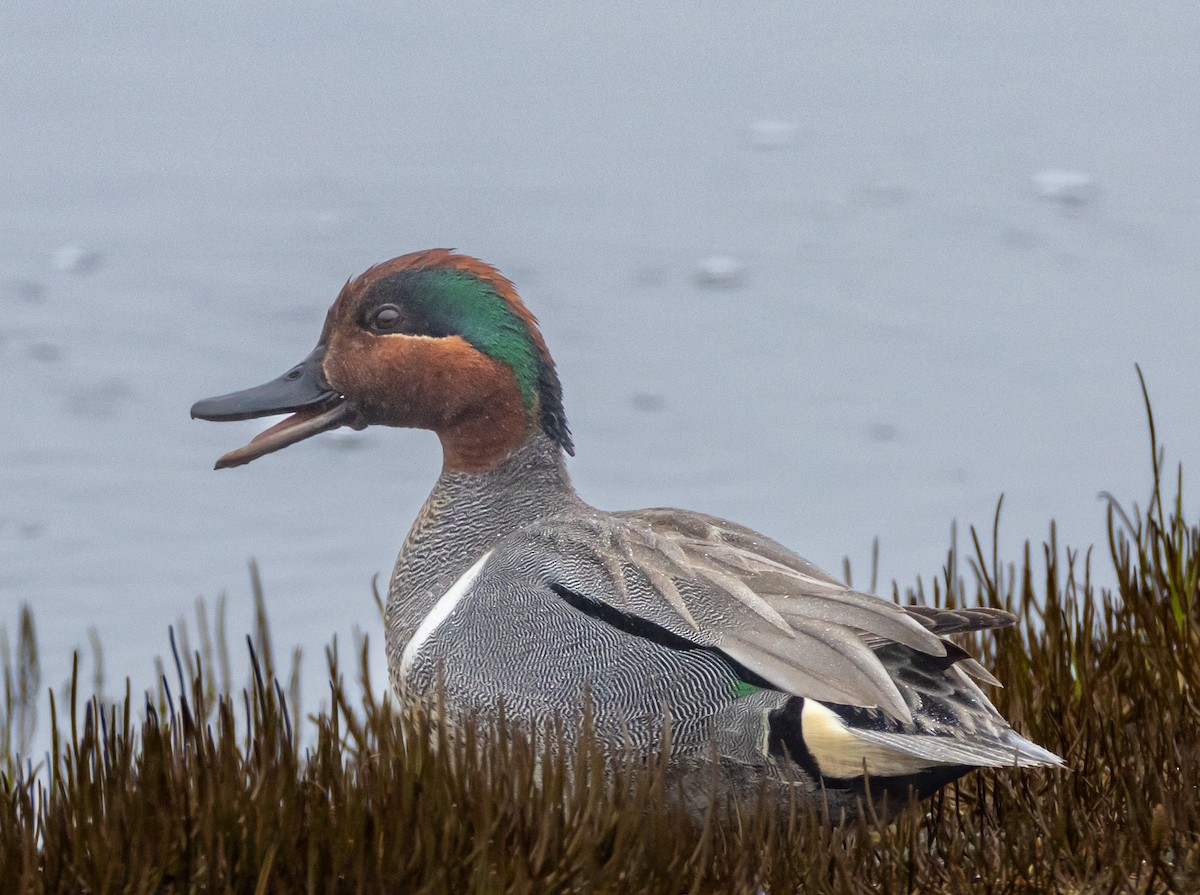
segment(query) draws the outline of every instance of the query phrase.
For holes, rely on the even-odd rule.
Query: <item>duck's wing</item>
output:
[[[527,569],[532,562],[553,591],[579,608],[628,630],[675,644],[719,651],[751,682],[814,700],[880,710],[887,717],[909,724],[913,721],[910,707],[878,653],[880,645],[895,644],[932,657],[946,658],[949,644],[938,635],[950,622],[854,591],[778,543],[739,525],[698,513],[669,509],[653,509],[615,514],[596,512],[557,518],[523,528],[497,547],[498,553],[520,558]]]
[[[947,608],[920,606],[907,606],[905,611],[913,615],[933,633],[939,636],[944,636],[1012,626],[1017,620],[1016,616],[1004,610],[982,607],[956,608]]]
[[[906,606],[905,610],[915,617],[933,633],[941,637],[1011,626],[1017,621],[1016,616],[1004,610],[985,607],[957,608],[945,608],[921,606]],[[974,658],[960,650],[961,656],[955,659],[959,668],[976,679],[992,686],[1001,687],[1002,683]],[[888,640],[872,635],[864,635],[864,641],[875,650],[888,645]]]

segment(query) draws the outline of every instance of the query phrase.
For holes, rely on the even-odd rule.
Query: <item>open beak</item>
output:
[[[316,434],[346,425],[361,429],[356,410],[326,381],[322,368],[325,347],[321,343],[307,358],[282,376],[260,386],[197,402],[191,409],[191,417],[213,421],[235,421],[289,413],[293,414],[259,434],[246,445],[222,456],[215,464],[216,469],[239,466]]]

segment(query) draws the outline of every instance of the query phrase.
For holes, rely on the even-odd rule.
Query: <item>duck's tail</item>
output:
[[[876,767],[870,772],[887,775],[905,767],[914,769],[939,765],[961,765],[973,767],[1006,767],[1027,768],[1064,765],[1061,757],[1041,747],[1007,727],[976,732],[971,736],[936,735],[927,733],[908,733],[848,726],[839,715],[819,704],[808,703],[804,712],[814,717],[805,726],[805,733],[821,731],[830,746],[835,746],[837,751],[829,754],[841,768],[860,755],[874,755]],[[827,732],[840,728],[838,735],[831,737]],[[859,759],[857,772],[861,775],[862,763]]]
[[[1012,767],[1024,768],[1063,765],[1060,757],[1028,740],[1007,726],[975,731],[966,735],[939,735],[927,732],[910,732],[852,723],[862,712],[849,707],[831,706],[809,699],[792,708],[788,751],[794,757],[801,752],[805,763],[827,781],[863,777],[864,770],[873,777],[901,777],[939,768]]]

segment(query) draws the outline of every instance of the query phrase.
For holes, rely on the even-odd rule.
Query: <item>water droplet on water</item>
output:
[[[3,281],[3,285],[0,289],[2,292],[32,304],[41,303],[45,298],[45,289],[43,285],[35,280],[23,278],[11,278]]]
[[[665,401],[663,396],[654,393],[642,392],[637,392],[630,396],[629,402],[634,409],[645,412],[656,412],[662,410],[665,406]]]
[[[60,360],[62,355],[62,350],[61,346],[50,343],[39,343],[30,344],[28,351],[29,355],[33,360],[45,363],[54,363]]]
[[[80,275],[88,274],[98,269],[103,264],[103,256],[98,250],[79,244],[66,244],[56,250],[53,257],[53,265],[58,271]]]
[[[752,146],[758,149],[767,150],[786,148],[795,144],[799,129],[798,125],[792,122],[775,119],[764,119],[753,122],[750,126],[750,138]]]
[[[874,423],[870,429],[870,436],[873,441],[880,442],[889,442],[895,440],[898,434],[896,426],[886,423]]]
[[[1093,176],[1083,172],[1063,169],[1047,169],[1033,176],[1033,183],[1038,196],[1045,199],[1056,201],[1069,205],[1083,205],[1096,199],[1099,194],[1099,184]]]
[[[700,285],[707,286],[730,287],[739,285],[742,281],[745,269],[745,265],[734,257],[723,255],[714,255],[702,260],[698,265],[694,275],[695,281]]]

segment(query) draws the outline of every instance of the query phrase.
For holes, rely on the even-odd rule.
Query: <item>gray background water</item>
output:
[[[584,496],[604,507],[682,504],[754,525],[834,570],[848,553],[864,573],[874,535],[881,537],[884,581],[938,572],[953,519],[988,526],[998,495],[1006,493],[1002,542],[1009,557],[1057,517],[1064,540],[1083,546],[1103,538],[1102,489],[1142,500],[1149,484],[1147,440],[1133,362],[1144,364],[1171,459],[1200,471],[1200,418],[1196,404],[1200,219],[1200,8],[1193,4],[855,4],[155,3],[4,0],[0,21],[0,624],[12,625],[22,600],[36,607],[49,683],[60,681],[93,624],[107,647],[109,677],[148,683],[168,625],[202,595],[229,594],[232,632],[248,624],[248,557],[260,562],[278,641],[307,648],[309,686],[319,692],[318,647],[355,626],[378,633],[369,581],[386,572],[440,465],[434,437],[393,429],[320,437],[235,471],[211,472],[216,456],[250,438],[257,424],[208,425],[187,418],[193,400],[271,379],[311,350],[328,304],[346,279],[372,263],[417,248],[450,244],[500,265],[539,316],[560,368],[579,452],[570,468]],[[1038,196],[1033,177],[1054,167],[1087,173],[1097,185],[1073,205]],[[694,274],[714,254],[745,265],[737,283],[703,286]]]

